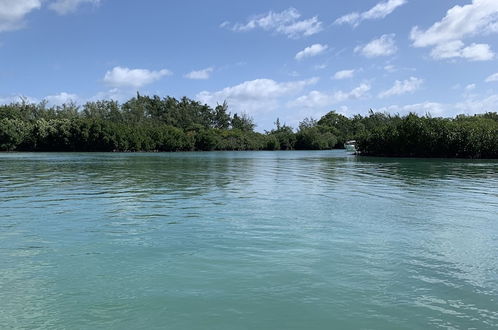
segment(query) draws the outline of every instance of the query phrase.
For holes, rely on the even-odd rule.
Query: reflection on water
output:
[[[498,321],[498,161],[356,158],[339,151],[324,152],[246,152],[143,154],[0,154],[0,323],[7,328],[112,328],[233,329],[266,328],[325,329],[330,327],[383,329],[397,328],[497,328]]]

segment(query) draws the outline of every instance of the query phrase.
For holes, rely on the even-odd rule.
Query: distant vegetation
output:
[[[396,116],[384,116],[384,122],[370,130],[364,132],[358,136],[358,148],[363,155],[396,156],[407,157],[490,158],[498,158],[498,114],[489,112],[481,115],[469,116],[460,115],[453,119],[449,118],[433,118],[429,116],[420,117],[414,114],[410,114],[404,117]]]
[[[228,150],[317,150],[341,148],[347,140],[357,139],[359,152],[364,155],[425,157],[498,158],[498,113],[493,113],[471,116],[459,116],[455,118],[435,118],[410,114],[404,117],[370,111],[367,116],[357,115],[349,118],[332,111],[318,120],[305,118],[296,130],[276,120],[274,129],[263,133],[254,132],[255,124],[251,118],[244,114],[231,114],[226,103],[213,108],[187,98],[180,99],[143,96],[138,95],[123,104],[112,101],[89,102],[80,107],[73,103],[48,108],[46,103],[32,104],[24,101],[0,106],[0,151],[195,151]]]

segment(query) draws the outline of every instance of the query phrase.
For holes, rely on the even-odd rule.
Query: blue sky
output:
[[[18,100],[21,95],[35,102],[45,99],[51,104],[60,104],[71,100],[81,104],[92,100],[108,98],[124,101],[137,93],[190,97],[211,105],[227,100],[232,112],[245,112],[256,120],[259,130],[270,129],[278,116],[282,122],[295,126],[305,117],[318,118],[332,109],[347,115],[364,114],[370,109],[404,114],[411,111],[436,116],[449,116],[498,110],[498,0],[446,0],[428,1],[412,0],[288,1],[168,0],[0,0],[0,103]]]

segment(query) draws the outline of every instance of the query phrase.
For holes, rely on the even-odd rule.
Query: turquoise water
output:
[[[498,327],[498,161],[356,158],[341,151],[321,152],[249,152],[145,154],[0,154],[0,329],[308,329],[489,329]]]

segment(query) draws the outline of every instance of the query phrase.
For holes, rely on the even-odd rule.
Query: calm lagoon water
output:
[[[498,327],[498,161],[357,158],[340,151],[320,152],[246,152],[143,154],[45,154],[13,153],[0,155],[0,329],[322,329],[490,329]]]

